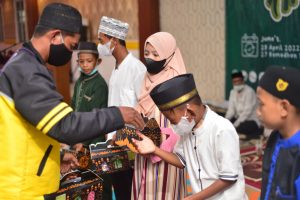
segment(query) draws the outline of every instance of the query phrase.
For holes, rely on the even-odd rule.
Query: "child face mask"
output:
[[[193,128],[194,128],[195,124],[196,124],[194,119],[191,120],[191,122],[188,120],[187,111],[186,109],[185,114],[185,115],[181,117],[181,120],[176,124],[171,124],[172,127],[175,133],[181,136],[191,133]]]

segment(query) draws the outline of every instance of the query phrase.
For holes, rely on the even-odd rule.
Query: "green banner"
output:
[[[272,65],[283,65],[296,67],[300,67],[300,19],[299,0],[226,0],[226,98],[228,98],[230,90],[232,86],[230,74],[235,69],[242,70],[248,84],[255,88],[266,67]]]

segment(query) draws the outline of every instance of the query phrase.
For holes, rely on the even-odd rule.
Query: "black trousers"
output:
[[[133,169],[131,168],[128,170],[119,172],[111,174],[112,182],[114,188],[114,192],[116,197],[116,200],[130,200],[131,198],[132,179],[133,177]]]
[[[260,136],[263,132],[263,128],[259,127],[255,121],[251,120],[247,121],[241,122],[239,126],[235,128],[238,133],[247,135],[247,137],[255,137]],[[233,124],[236,119],[231,119],[233,120],[230,120]]]

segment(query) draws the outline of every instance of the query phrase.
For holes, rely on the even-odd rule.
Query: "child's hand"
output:
[[[184,198],[184,200],[200,200],[205,199],[198,196],[194,195],[190,195],[190,196]]]
[[[143,140],[137,141],[139,140],[132,139],[132,140],[134,143],[136,147],[136,148],[140,154],[149,154],[154,152],[156,148],[156,147],[151,139],[150,139],[144,135],[142,134],[138,131],[135,132],[139,135],[138,136]]]

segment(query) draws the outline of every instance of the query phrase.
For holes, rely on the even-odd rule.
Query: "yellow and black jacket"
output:
[[[17,200],[19,199],[38,200],[44,199],[44,195],[55,192],[59,186],[60,159],[59,146],[59,142],[71,144],[95,138],[101,134],[107,133],[123,127],[124,123],[119,109],[114,107],[99,110],[96,109],[91,112],[73,112],[71,108],[63,100],[62,96],[57,91],[52,76],[45,66],[45,64],[38,53],[30,43],[25,43],[23,47],[9,60],[0,73],[0,199]]]

